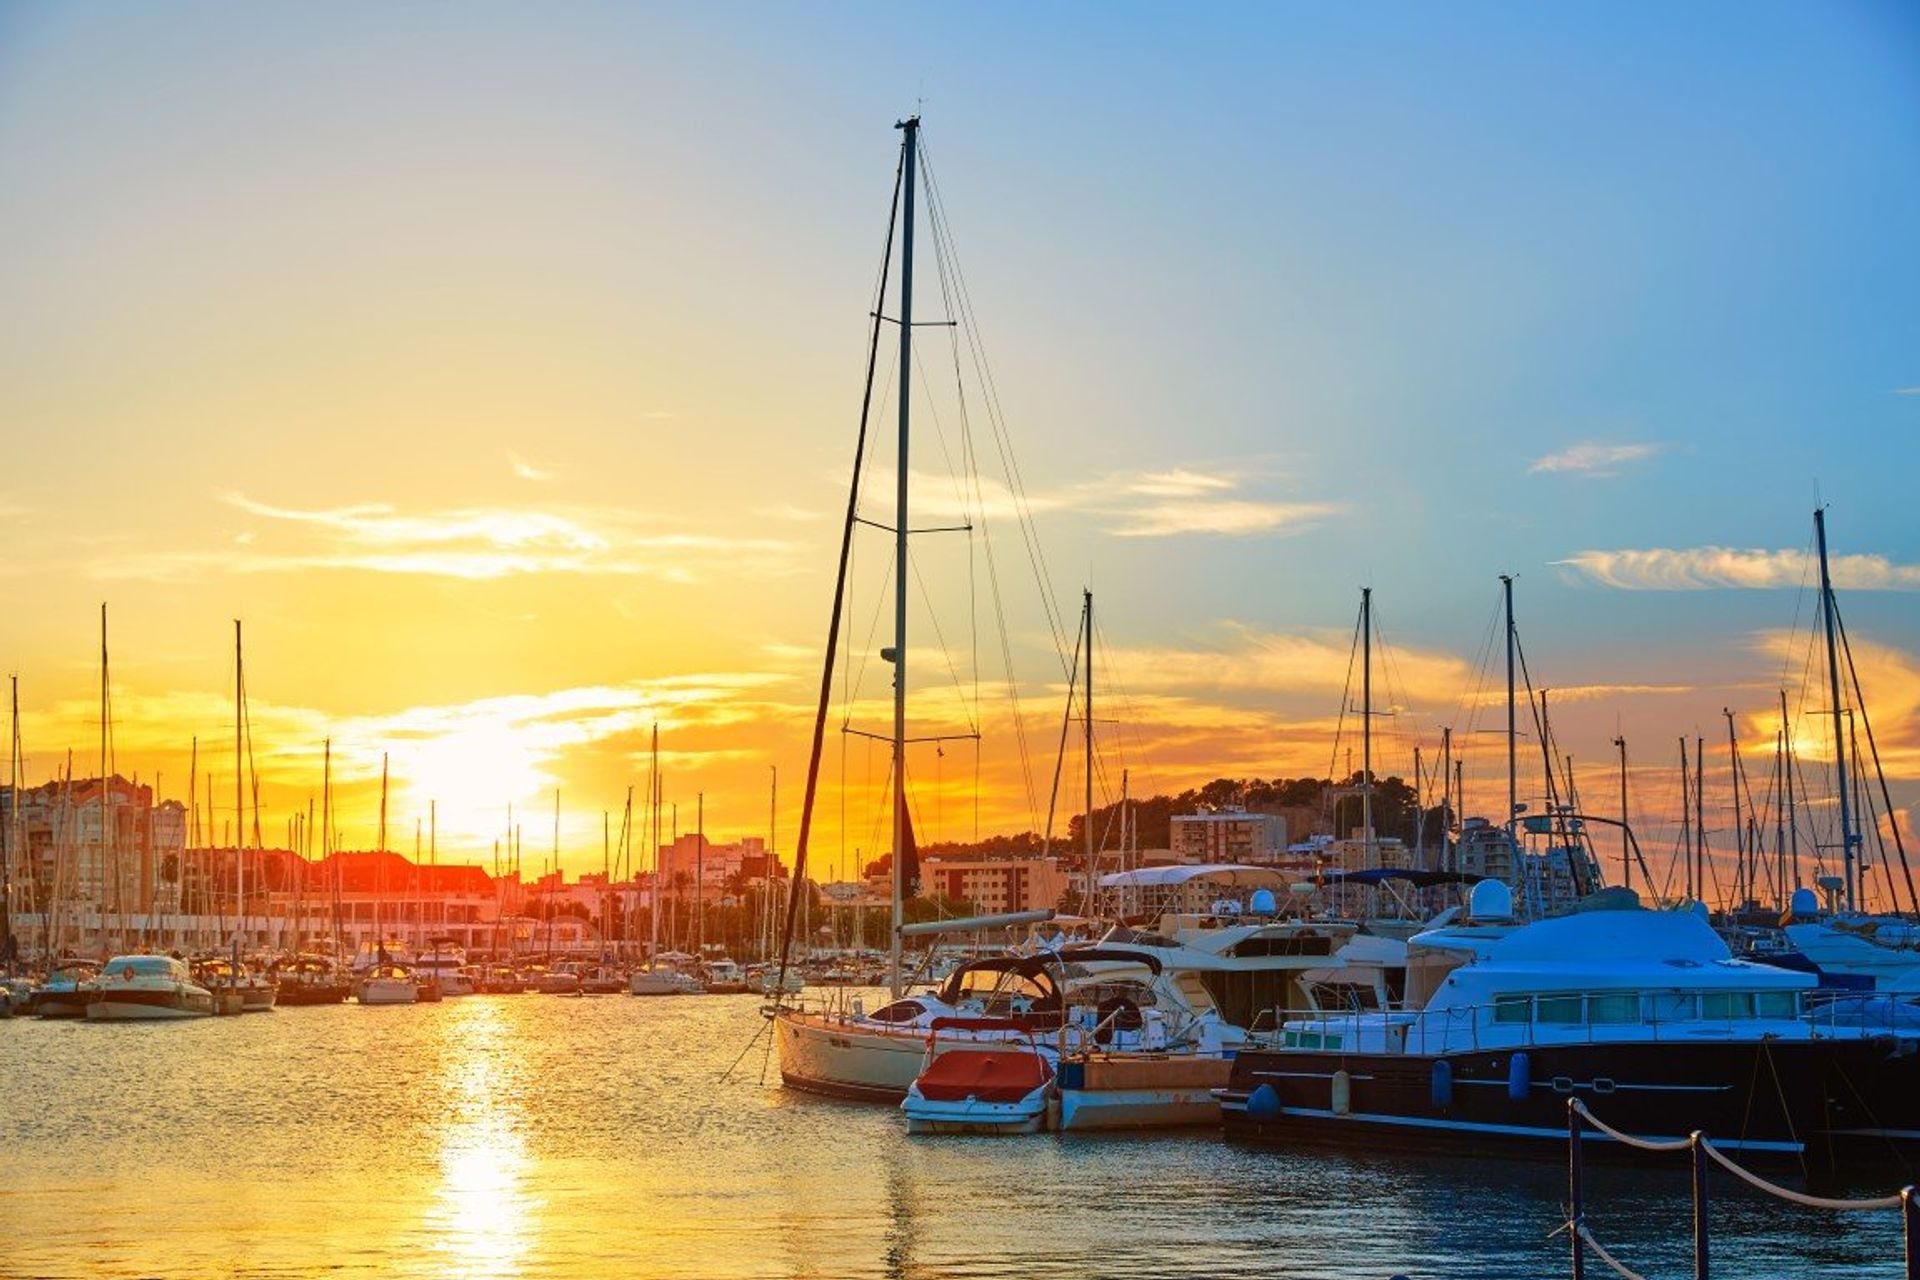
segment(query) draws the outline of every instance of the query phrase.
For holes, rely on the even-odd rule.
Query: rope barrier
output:
[[[1703,1139],[1701,1144],[1706,1153],[1725,1169],[1757,1189],[1807,1207],[1839,1211],[1850,1211],[1895,1208],[1901,1207],[1902,1198],[1898,1193],[1873,1199],[1853,1200],[1839,1200],[1810,1196],[1766,1181],[1737,1164],[1718,1150],[1711,1142]]]
[[[1649,1151],[1683,1151],[1689,1149],[1690,1141],[1686,1139],[1663,1141],[1639,1138],[1613,1128],[1594,1116],[1580,1099],[1571,1099],[1571,1106],[1581,1117],[1607,1136],[1628,1146]]]
[[[1579,1225],[1574,1228],[1577,1235],[1596,1257],[1624,1280],[1646,1280],[1645,1276],[1630,1269],[1616,1259],[1598,1242],[1585,1225]]]

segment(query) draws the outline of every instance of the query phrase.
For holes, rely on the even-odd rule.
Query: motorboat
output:
[[[771,996],[779,994],[801,994],[805,987],[805,976],[798,966],[785,968],[784,975],[780,965],[770,963],[760,966],[757,974],[749,969],[750,981],[761,994]]]
[[[1030,1034],[1024,1044],[1016,1041],[963,1053],[939,1053],[938,1042],[942,1031],[993,1031],[1001,1029],[998,1020],[936,1017],[929,1024],[923,1065],[901,1103],[910,1134],[1029,1134],[1044,1129],[1056,1074],[1055,1061]]]
[[[571,964],[563,962],[552,967],[541,965],[530,966],[525,974],[531,990],[546,994],[581,995],[581,982],[580,975]]]
[[[581,995],[619,994],[629,989],[627,976],[610,964],[581,965],[578,971]]]
[[[987,1050],[1033,1037],[1063,1053],[1128,1050],[1150,1023],[1160,1030],[1178,1025],[1182,1045],[1221,1047],[1239,1034],[1222,1022],[1197,979],[1169,970],[1151,949],[1094,944],[1055,952],[987,957],[962,964],[937,988],[890,1001],[868,1014],[858,996],[841,1008],[782,1007],[772,1014],[783,1082],[796,1089],[844,1097],[899,1101],[921,1072],[926,1040],[935,1019],[948,1019],[949,1033],[939,1038],[941,1052]],[[1156,1010],[1151,1020],[1142,1014],[1142,1006]]]
[[[251,970],[241,961],[223,954],[203,957],[192,964],[195,982],[213,992],[223,989],[238,993],[240,1012],[253,1013],[271,1011],[277,1002],[278,984],[272,977]]]
[[[523,978],[513,966],[505,964],[494,964],[485,967],[481,972],[476,989],[485,994],[523,994],[527,989]]]
[[[1878,991],[1920,988],[1920,926],[1908,919],[1822,911],[1815,891],[1800,887],[1791,896],[1782,931],[1793,949],[1823,973],[1866,980]]]
[[[1228,1136],[1259,1143],[1325,1142],[1481,1151],[1565,1150],[1567,1099],[1578,1097],[1609,1125],[1640,1137],[1666,1140],[1705,1130],[1725,1149],[1799,1158],[1815,1143],[1846,1135],[1887,1139],[1909,1122],[1910,1075],[1914,1043],[1870,1025],[1839,1025],[1807,1015],[1814,976],[1734,958],[1699,910],[1646,910],[1630,890],[1609,888],[1587,898],[1574,913],[1515,926],[1511,889],[1491,879],[1474,886],[1468,917],[1418,935],[1409,942],[1406,1001],[1398,1007],[1319,1013],[1288,1019],[1269,1043],[1241,1048],[1220,1098]]]
[[[101,971],[93,1000],[85,1008],[88,1021],[136,1021],[207,1017],[214,1014],[214,997],[208,989],[195,982],[187,965],[175,957],[160,955],[130,955],[112,958]]]
[[[418,1003],[420,986],[416,973],[411,966],[394,961],[387,961],[369,967],[358,981],[355,995],[361,1005],[400,1005]]]
[[[738,963],[727,957],[723,956],[703,963],[704,974],[703,989],[708,994],[741,994],[749,991],[750,987],[743,969]]]
[[[630,974],[628,988],[630,994],[640,996],[694,995],[704,993],[705,987],[698,977],[676,967],[669,966],[636,969]]]
[[[351,983],[339,970],[330,957],[316,954],[302,954],[284,962],[274,971],[278,984],[277,1005],[284,1007],[342,1003],[351,992]]]
[[[44,981],[33,988],[29,1010],[40,1018],[83,1018],[94,993],[99,966],[92,961],[66,960],[55,964]]]
[[[414,960],[415,971],[422,984],[432,983],[441,996],[456,997],[472,994],[474,989],[471,979],[466,973],[467,957],[465,950],[450,938],[437,938],[430,941],[427,948],[419,953]]]

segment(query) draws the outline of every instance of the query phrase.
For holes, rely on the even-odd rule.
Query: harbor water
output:
[[[0,1277],[40,1277],[999,1277],[1170,1276],[1526,1278],[1565,1275],[1564,1170],[1552,1163],[1474,1162],[1372,1153],[1236,1149],[1209,1132],[1094,1137],[910,1138],[893,1107],[823,1101],[780,1089],[756,997],[571,998],[524,994],[377,1009],[348,1005],[166,1024],[0,1021]],[[1741,1194],[1719,1178],[1713,1212],[1715,1275],[1899,1276],[1899,1223],[1889,1211],[1836,1217]],[[1597,1236],[1638,1271],[1685,1275],[1691,1259],[1685,1172],[1598,1167],[1588,1170],[1589,1221]]]

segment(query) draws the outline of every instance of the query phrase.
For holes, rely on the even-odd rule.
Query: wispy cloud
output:
[[[1584,550],[1554,563],[1601,585],[1626,590],[1778,589],[1799,587],[1813,580],[1810,558],[1804,551],[1703,547],[1674,549]],[[1852,590],[1901,591],[1920,590],[1920,565],[1899,565],[1880,555],[1854,554],[1830,557],[1830,571],[1836,586]]]
[[[1903,396],[1920,396],[1920,386],[1910,386],[1896,389],[1895,394]]]
[[[269,537],[241,535],[219,548],[125,553],[96,560],[90,569],[95,578],[178,580],[211,572],[264,573],[325,569],[433,576],[478,581],[538,573],[655,577],[686,582],[713,568],[755,577],[790,572],[792,545],[781,540],[688,532],[666,532],[645,526],[629,513],[616,509],[477,507],[407,512],[384,502],[315,509],[284,508],[233,493],[220,496],[229,506],[268,523]]]
[[[1663,451],[1667,447],[1659,443],[1634,443],[1612,444],[1596,442],[1581,442],[1532,461],[1528,469],[1530,473],[1559,473],[1601,478],[1616,475],[1621,467],[1648,459]]]
[[[1107,519],[1113,536],[1139,538],[1202,535],[1237,537],[1294,533],[1313,526],[1344,509],[1339,503],[1285,501],[1238,495],[1244,480],[1184,466],[1163,471],[1114,473],[1077,484],[1016,495],[1000,480],[984,476],[972,492],[948,477],[916,472],[911,480],[914,511],[931,519],[959,520],[983,517],[993,522],[1013,518],[1023,505],[1032,514],[1073,511]]]
[[[507,457],[513,474],[521,479],[537,482],[548,482],[553,480],[558,472],[550,466],[537,466],[516,453],[509,451]]]
[[[1158,503],[1128,513],[1126,522],[1110,530],[1119,537],[1162,537],[1189,534],[1209,534],[1223,536],[1293,533],[1307,529],[1343,509],[1338,504],[1195,499],[1187,501]]]

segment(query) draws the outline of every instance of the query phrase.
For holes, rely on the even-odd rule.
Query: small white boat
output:
[[[699,979],[691,974],[670,968],[637,969],[630,975],[628,991],[632,996],[659,996],[701,994],[705,988]]]
[[[1027,1134],[1040,1132],[1046,1125],[1048,1103],[1056,1081],[1054,1062],[1033,1041],[994,1048],[942,1054],[936,1048],[939,1030],[982,1031],[985,1019],[935,1019],[928,1037],[925,1065],[901,1104],[911,1134]]]
[[[442,996],[451,997],[465,996],[474,993],[474,984],[467,967],[466,951],[451,939],[433,939],[428,948],[415,959],[415,966],[421,982],[433,982]]]
[[[92,1021],[161,1020],[213,1016],[215,1002],[210,991],[194,982],[185,963],[169,956],[133,955],[112,959],[100,974],[93,1000],[86,1006],[86,1017]]]
[[[358,1001],[363,1005],[386,1005],[415,1004],[419,998],[419,980],[410,966],[390,962],[376,965],[369,969],[361,980],[356,992]]]

